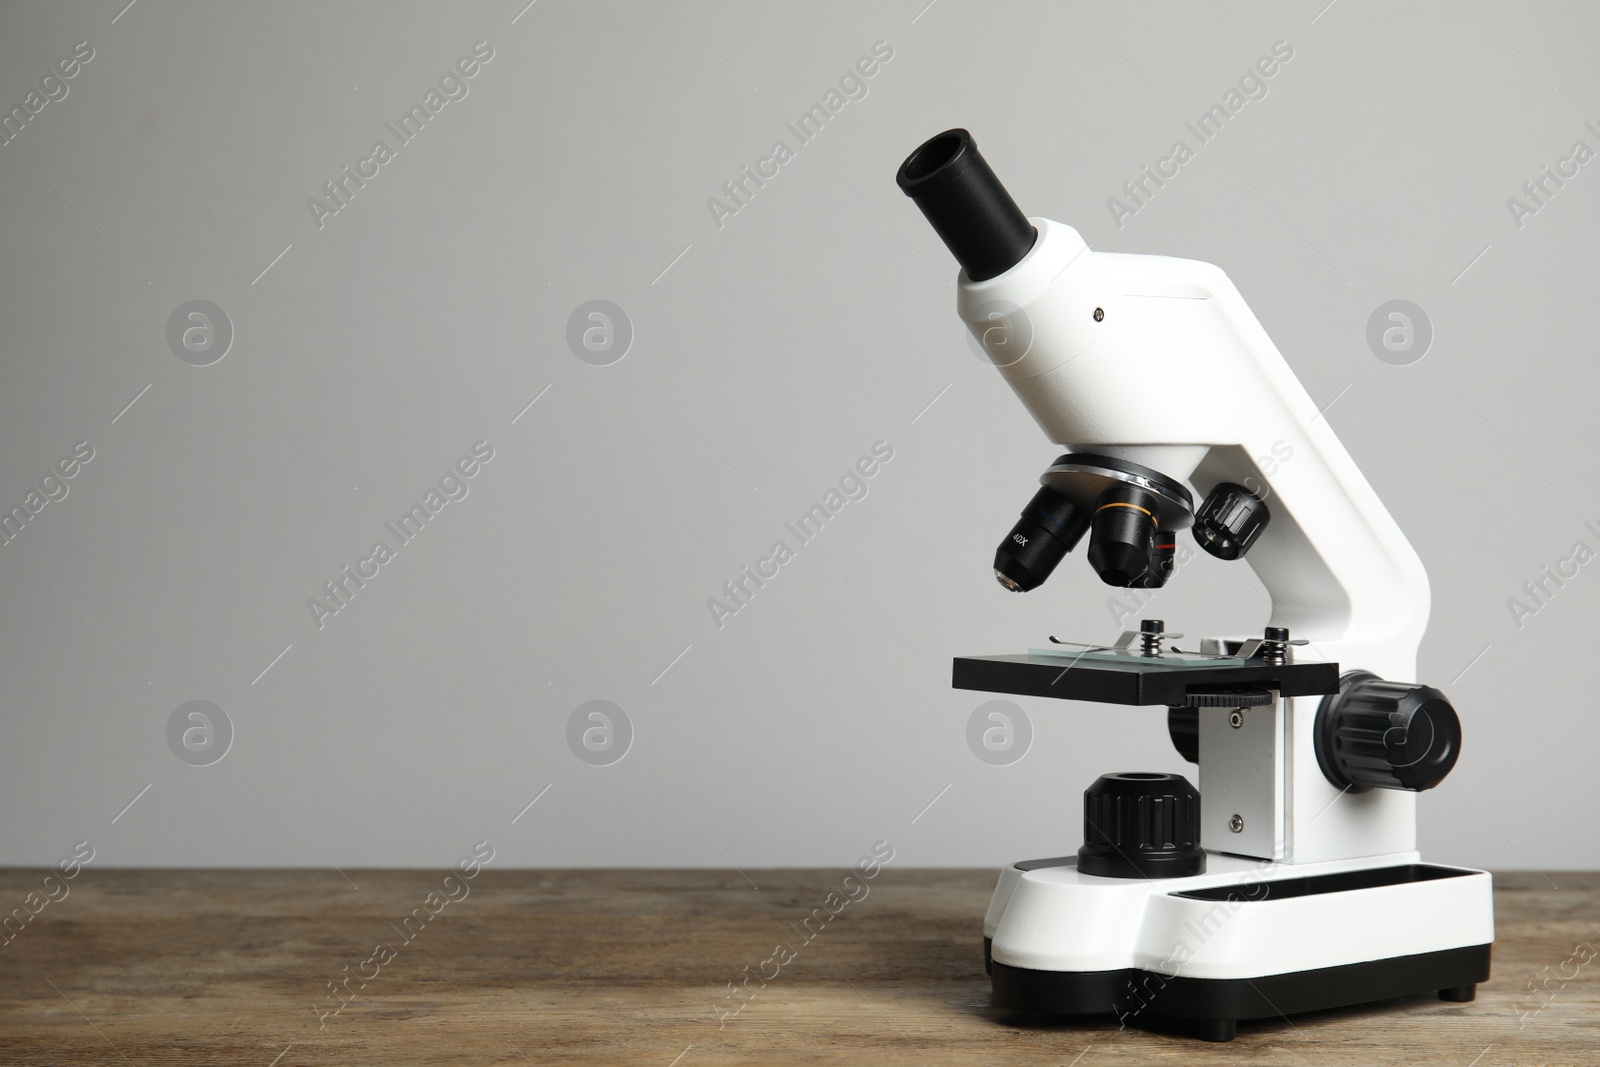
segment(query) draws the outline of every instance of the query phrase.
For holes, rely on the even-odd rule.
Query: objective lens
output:
[[[995,578],[1007,589],[1016,592],[1027,592],[1043,584],[1061,560],[1081,539],[1090,526],[1089,518],[1053,489],[1042,487],[1023,510],[1019,520],[997,549],[994,561]]]
[[[1156,545],[1158,502],[1153,495],[1134,486],[1123,484],[1106,489],[1098,498],[1093,520],[1088,559],[1104,583],[1119,587],[1132,587],[1150,571],[1157,554]]]
[[[1146,572],[1132,584],[1132,588],[1150,589],[1163,588],[1175,569],[1175,535],[1170,532],[1163,532],[1158,530],[1154,537],[1151,563]]]

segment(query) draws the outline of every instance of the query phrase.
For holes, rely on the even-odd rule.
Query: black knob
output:
[[[1268,524],[1270,513],[1265,502],[1243,486],[1225,482],[1217,485],[1207,496],[1195,518],[1194,534],[1201,547],[1216,557],[1226,560],[1240,559],[1255,542]]]
[[[1041,487],[1021,513],[1021,517],[997,549],[994,561],[995,574],[1000,583],[1011,591],[1027,592],[1041,585],[1089,528],[1089,517],[1079,510],[1065,497],[1048,487]]]
[[[1463,732],[1454,708],[1438,689],[1417,684],[1386,681],[1369,672],[1357,671],[1343,675],[1339,693],[1325,697],[1320,707],[1314,734],[1316,755],[1324,774],[1335,786],[1353,791],[1381,788],[1421,791],[1434,787],[1446,777],[1459,757]]]
[[[1078,853],[1078,868],[1081,873],[1106,877],[1129,878],[1165,878],[1199,874],[1205,871],[1205,854],[1200,844],[1200,795],[1181,774],[1128,772],[1102,775],[1084,793],[1084,843]]]

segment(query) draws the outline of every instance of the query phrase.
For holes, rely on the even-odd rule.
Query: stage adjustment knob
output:
[[[1199,874],[1205,871],[1205,854],[1200,844],[1200,795],[1181,774],[1126,772],[1102,775],[1084,793],[1084,843],[1079,851],[1078,870],[1084,874],[1122,878],[1165,878]]]
[[[1325,697],[1320,707],[1314,734],[1317,759],[1327,779],[1338,788],[1354,791],[1381,788],[1421,791],[1434,787],[1445,778],[1458,760],[1462,736],[1459,720],[1451,704],[1439,690],[1418,684],[1386,681],[1369,672],[1357,671],[1343,675],[1339,692]]]
[[[1209,553],[1224,560],[1240,559],[1257,540],[1269,521],[1270,513],[1265,502],[1247,489],[1234,483],[1219,483],[1208,495],[1195,517],[1193,531],[1196,541]]]

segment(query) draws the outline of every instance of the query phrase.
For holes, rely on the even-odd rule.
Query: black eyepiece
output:
[[[982,281],[1002,274],[1022,259],[1034,245],[1036,232],[980,154],[968,130],[955,128],[931,138],[908,156],[897,173],[897,185],[914,200],[972,281]]]
[[[1088,559],[1105,584],[1120,587],[1131,587],[1145,578],[1157,556],[1156,545],[1158,502],[1154,495],[1130,484],[1118,484],[1106,489],[1098,498],[1092,521],[1092,531]]]
[[[994,566],[997,579],[1007,589],[1018,592],[1031,591],[1043,583],[1069,551],[1080,541],[1090,524],[1089,518],[1062,495],[1047,487],[1042,487],[1023,510],[1019,520],[996,551]]]

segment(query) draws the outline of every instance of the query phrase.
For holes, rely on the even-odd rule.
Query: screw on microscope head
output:
[[[1099,322],[1104,320],[1105,314],[1102,308],[1096,307],[1093,313],[1093,317],[1094,321]]]
[[[1244,822],[1241,815],[1236,813],[1231,816],[1229,823],[1230,832],[1239,833],[1243,831]]]

